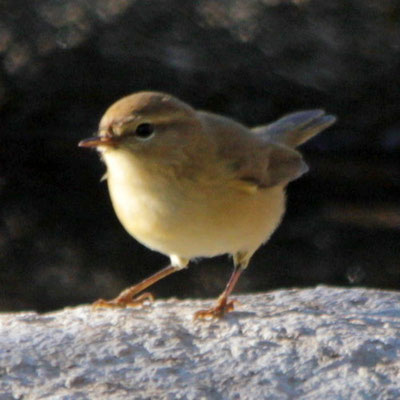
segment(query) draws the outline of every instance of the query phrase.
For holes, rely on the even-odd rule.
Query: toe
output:
[[[234,310],[234,306],[235,300],[233,300],[228,302],[224,302],[221,304],[219,304],[215,307],[209,309],[197,311],[194,315],[194,319],[217,319],[222,318],[225,314]]]
[[[126,297],[118,297],[112,300],[108,300],[100,299],[93,303],[92,306],[93,309],[102,308],[116,308],[137,307],[142,305],[146,302],[154,302],[154,297],[151,293],[147,292],[137,296],[139,297],[132,298],[132,296]]]

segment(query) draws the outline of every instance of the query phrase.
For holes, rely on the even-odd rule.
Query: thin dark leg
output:
[[[93,307],[97,308],[100,307],[117,307],[124,308],[130,306],[137,306],[142,304],[146,300],[153,300],[153,296],[149,293],[144,293],[139,296],[135,298],[134,297],[153,284],[167,276],[183,268],[170,265],[145,279],[141,282],[122,291],[115,299],[107,301],[107,300],[100,299],[93,303]]]
[[[212,318],[221,318],[225,314],[233,310],[235,300],[228,301],[228,297],[232,292],[240,276],[248,264],[246,263],[244,267],[242,264],[235,265],[233,272],[227,284],[225,289],[218,298],[216,306],[206,310],[201,310],[195,313],[194,317],[195,319]]]

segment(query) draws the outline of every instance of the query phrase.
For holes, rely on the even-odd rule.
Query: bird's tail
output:
[[[289,114],[270,124],[256,127],[251,130],[258,135],[264,135],[272,142],[285,145],[289,147],[294,148],[304,143],[317,134],[330,126],[336,121],[336,117],[332,115],[326,114],[324,110],[317,109],[315,110],[308,110]]]

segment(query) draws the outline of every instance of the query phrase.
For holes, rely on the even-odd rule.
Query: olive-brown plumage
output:
[[[155,92],[141,92],[123,98],[112,105],[101,119],[98,137],[87,139],[79,144],[84,147],[97,147],[107,167],[107,180],[110,194],[115,211],[122,224],[131,235],[146,246],[169,256],[172,264],[144,281],[122,292],[116,299],[110,301],[98,300],[96,306],[121,306],[132,305],[143,300],[134,297],[157,280],[186,266],[191,258],[210,257],[226,253],[233,254],[235,270],[215,308],[197,313],[197,317],[217,317],[234,308],[227,299],[241,273],[259,246],[267,240],[279,224],[285,209],[285,186],[308,170],[301,155],[295,148],[333,123],[336,119],[320,110],[305,111],[291,114],[271,124],[250,129],[228,118],[195,109],[172,96]]]

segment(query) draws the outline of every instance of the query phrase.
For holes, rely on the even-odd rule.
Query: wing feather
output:
[[[231,180],[232,185],[243,191],[250,193],[255,193],[259,190],[279,185],[285,185],[291,181],[298,178],[308,170],[307,166],[299,152],[286,146],[266,140],[262,135],[257,135],[244,126],[232,120],[209,113],[201,112],[198,114],[207,125],[215,131],[216,149],[216,156]]]

